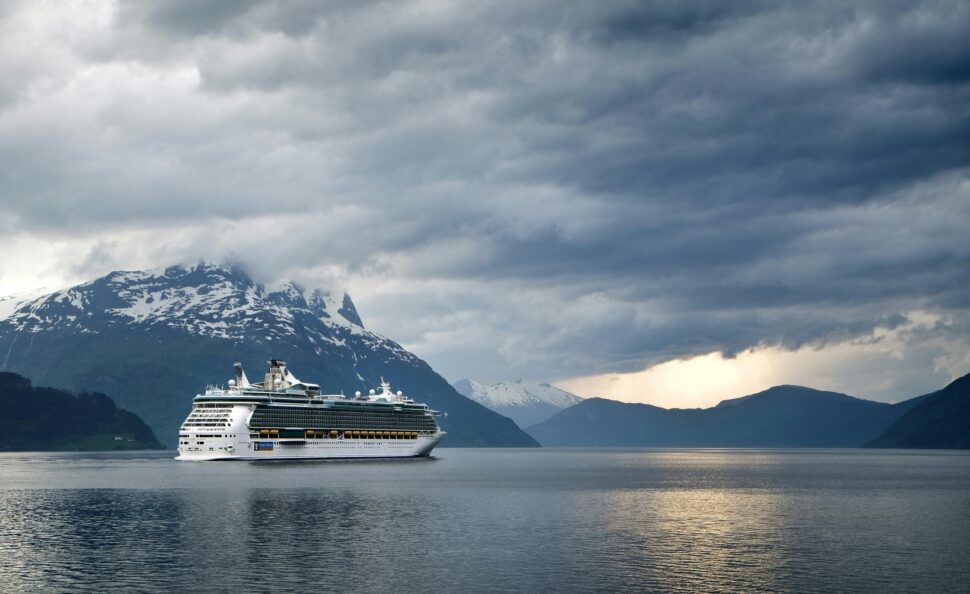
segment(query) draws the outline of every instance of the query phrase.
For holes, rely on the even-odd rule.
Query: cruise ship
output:
[[[185,461],[417,457],[428,456],[445,434],[436,423],[438,412],[405,396],[401,391],[393,392],[388,382],[382,380],[379,391],[371,389],[367,395],[357,391],[351,398],[340,395],[321,395],[319,385],[300,381],[288,370],[285,361],[272,359],[262,382],[250,383],[240,363],[235,364],[236,376],[224,387],[210,386],[194,397],[192,409],[180,428],[177,460]]]

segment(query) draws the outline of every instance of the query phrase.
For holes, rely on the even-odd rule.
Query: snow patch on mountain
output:
[[[325,342],[343,346],[350,337],[372,350],[387,349],[407,360],[417,359],[397,343],[366,330],[349,295],[343,294],[339,300],[321,290],[308,290],[292,282],[284,281],[268,286],[254,283],[246,274],[230,266],[201,263],[190,267],[177,266],[141,271],[118,271],[86,283],[45,294],[24,294],[0,297],[0,325],[16,332],[35,333],[61,329],[89,333],[100,333],[109,328],[121,325],[181,331],[194,335],[235,340],[259,339],[269,341],[285,340],[291,337],[305,337],[317,344]]]
[[[456,388],[461,384],[460,393],[464,389],[469,392],[466,396],[488,407],[497,406],[527,406],[539,403],[547,404],[560,408],[566,408],[582,401],[580,397],[555,387],[547,383],[528,383],[521,380],[486,385],[474,380],[465,379],[455,383]]]
[[[453,384],[458,392],[490,409],[513,419],[521,427],[526,427],[543,421],[562,410],[581,402],[582,398],[546,383],[532,383],[520,381],[500,382],[489,386],[475,380],[463,379]]]
[[[33,300],[42,295],[47,293],[42,290],[0,296],[0,320],[8,319],[11,316],[26,303]]]

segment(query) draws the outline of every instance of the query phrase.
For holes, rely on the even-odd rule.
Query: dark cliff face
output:
[[[0,443],[0,450],[10,451],[45,450],[157,449],[161,447],[153,432],[137,415],[118,408],[108,396],[98,393],[84,393],[74,394],[51,388],[34,388],[28,379],[16,374],[0,372],[0,434],[4,435]]]
[[[908,410],[912,403],[888,404],[864,400],[837,393],[820,391],[797,386],[779,386],[757,394],[725,401],[709,409],[667,409],[641,404],[630,404],[601,399],[590,399],[565,410],[545,422],[528,428],[529,433],[545,446],[642,446],[665,447],[860,447],[875,437]]]
[[[970,373],[956,380],[941,390],[925,396],[876,438],[867,444],[870,447],[894,448],[959,449],[970,449]]]
[[[536,442],[507,419],[461,396],[423,361],[393,341],[365,329],[349,295],[338,301],[323,292],[307,291],[292,283],[269,288],[255,283],[239,269],[200,264],[189,268],[173,267],[160,271],[115,272],[96,280],[19,304],[0,324],[0,369],[22,372],[40,382],[81,390],[99,390],[143,417],[166,443],[175,444],[178,427],[190,408],[192,397],[206,385],[223,383],[231,377],[233,361],[241,361],[252,376],[259,377],[268,358],[282,358],[299,378],[320,384],[323,392],[347,394],[376,387],[382,376],[411,397],[445,413],[438,420],[448,434],[442,446],[535,446]]]

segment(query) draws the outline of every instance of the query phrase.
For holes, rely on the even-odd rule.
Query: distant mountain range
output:
[[[545,446],[762,447],[861,447],[866,445],[889,447],[967,447],[970,395],[970,380],[968,375],[936,393],[892,404],[869,401],[838,393],[796,386],[780,386],[752,395],[724,401],[708,409],[666,409],[644,404],[634,404],[591,398],[560,412],[544,422],[528,427],[527,431]]]
[[[452,387],[426,363],[397,343],[366,329],[350,297],[306,290],[290,281],[270,287],[258,284],[234,267],[201,264],[189,267],[113,273],[81,285],[50,293],[0,298],[0,371],[14,371],[37,382],[77,392],[101,392],[144,420],[164,442],[174,446],[178,427],[190,408],[192,397],[207,384],[227,381],[234,360],[258,371],[269,357],[287,360],[291,370],[334,394],[376,387],[382,376],[409,395],[445,413],[439,420],[448,434],[443,445],[466,446],[556,446],[771,447],[970,447],[970,381],[965,376],[940,391],[896,404],[879,403],[798,386],[781,386],[704,409],[670,409],[591,398],[584,400],[547,384],[505,382],[489,386],[466,379]],[[95,399],[95,408],[108,409],[101,397],[73,396],[71,403]]]
[[[16,374],[0,372],[0,450],[9,451],[161,449],[161,445],[152,431],[137,415],[117,407],[107,395],[96,393],[73,394],[51,388],[33,387],[30,380]]]
[[[458,392],[498,413],[513,419],[521,427],[527,427],[544,421],[559,412],[582,401],[580,397],[545,383],[529,383],[522,380],[485,385],[474,380],[462,379],[453,384]]]
[[[309,291],[290,281],[274,286],[259,285],[237,267],[201,264],[143,271],[114,272],[92,281],[51,293],[0,299],[0,370],[19,372],[39,383],[80,391],[100,391],[143,418],[166,444],[175,445],[179,425],[191,407],[192,397],[209,384],[223,383],[230,377],[234,360],[258,372],[269,357],[283,359],[301,378],[319,383],[324,392],[350,394],[375,387],[383,377],[405,393],[443,412],[439,422],[448,433],[443,446],[537,446],[536,442],[510,420],[459,394],[425,362],[393,341],[366,329],[349,295],[336,299],[321,291]]]

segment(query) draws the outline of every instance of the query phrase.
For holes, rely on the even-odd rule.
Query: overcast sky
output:
[[[206,260],[238,262],[260,280],[288,279],[352,294],[368,327],[404,343],[449,378],[554,380],[581,392],[634,400],[704,404],[711,393],[792,381],[890,401],[935,388],[970,369],[970,5],[963,1],[778,2],[300,2],[44,2],[7,0],[0,13],[0,293],[79,282],[115,270]]]

